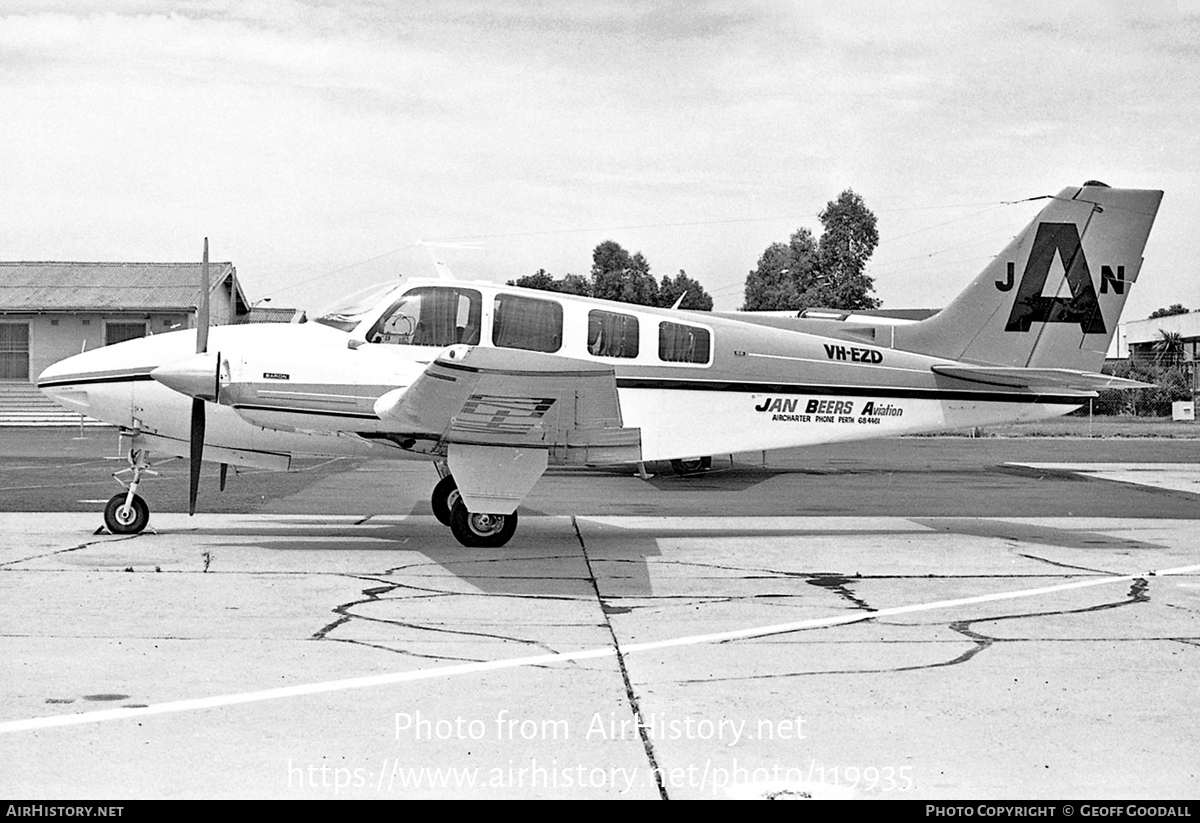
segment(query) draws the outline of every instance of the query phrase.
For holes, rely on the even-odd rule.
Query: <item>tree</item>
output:
[[[558,282],[558,291],[565,293],[584,296],[591,296],[591,285],[588,279],[582,275],[572,274],[568,274]]]
[[[820,289],[817,274],[817,247],[808,228],[800,228],[792,235],[789,244],[775,243],[768,247],[760,258],[756,269],[750,272],[745,283],[745,310],[782,310],[797,309],[819,304],[818,296]]]
[[[837,200],[830,202],[819,216],[824,229],[818,248],[820,273],[833,301],[830,307],[849,310],[878,308],[880,301],[869,294],[873,289],[873,279],[865,274],[866,263],[879,242],[875,215],[868,209],[860,196],[848,188],[840,194]]]
[[[1192,379],[1188,364],[1181,362],[1165,368],[1153,363],[1121,361],[1110,367],[1105,365],[1104,373],[1149,384],[1147,388],[1128,390],[1103,389],[1091,405],[1095,414],[1122,414],[1142,416],[1166,416],[1172,414],[1172,402],[1192,399]]]
[[[1156,309],[1153,313],[1150,314],[1149,318],[1152,319],[1190,313],[1189,309],[1178,303],[1168,307]]]
[[[859,195],[847,188],[836,200],[829,202],[819,215],[824,230],[819,241],[815,241],[810,230],[801,227],[792,235],[789,244],[774,243],[764,251],[755,270],[749,273],[745,286],[744,310],[798,310],[810,307],[824,307],[846,309],[878,308],[880,302],[869,294],[873,289],[873,279],[865,274],[865,266],[878,243],[877,220]]]
[[[630,254],[615,241],[608,240],[597,245],[593,252],[593,264],[590,278],[575,274],[568,274],[558,280],[542,269],[530,275],[507,281],[507,285],[611,300],[650,306],[670,307],[681,294],[686,294],[680,308],[710,311],[714,302],[699,282],[687,276],[682,268],[674,278],[664,276],[660,285],[651,274],[649,264],[641,252]]]
[[[598,244],[593,253],[591,293],[593,297],[622,302],[652,306],[658,303],[658,286],[649,270],[649,264],[640,252],[631,255],[616,242],[609,240]]]
[[[532,275],[523,276],[515,280],[511,280],[507,281],[507,285],[520,287],[537,289],[549,291],[559,291],[559,281],[557,281],[543,269],[540,269]]]
[[[591,284],[589,280],[581,275],[569,274],[560,279],[555,279],[543,269],[539,269],[536,273],[507,281],[506,285],[585,296],[591,296]]]
[[[1160,365],[1168,368],[1179,365],[1183,362],[1186,351],[1186,345],[1181,334],[1159,329],[1160,338],[1151,345],[1155,354],[1155,358]]]
[[[685,295],[680,305],[680,309],[711,311],[713,306],[712,297],[707,293],[699,282],[691,278],[681,269],[674,279],[663,276],[658,288],[658,305],[669,309],[681,295]]]

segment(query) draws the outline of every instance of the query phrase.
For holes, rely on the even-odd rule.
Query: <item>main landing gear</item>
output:
[[[123,535],[141,533],[148,524],[150,510],[144,499],[135,493],[144,475],[157,476],[146,459],[147,453],[140,449],[131,449],[129,453],[130,468],[114,473],[113,477],[125,486],[126,490],[112,497],[105,506],[104,515],[104,525],[110,533]],[[118,476],[128,472],[132,472],[132,479],[127,484]]]
[[[503,546],[511,539],[517,527],[518,517],[516,512],[509,514],[496,514],[474,513],[468,511],[452,475],[445,472],[431,494],[431,506],[438,521],[450,528],[454,536],[462,545],[473,548],[497,548]]]

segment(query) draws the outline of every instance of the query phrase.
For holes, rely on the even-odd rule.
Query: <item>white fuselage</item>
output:
[[[894,349],[859,330],[859,337],[830,337],[693,312],[670,311],[487,284],[420,281],[382,293],[374,306],[344,319],[341,329],[319,323],[217,327],[210,330],[207,350],[220,354],[221,403],[207,403],[206,459],[284,468],[284,458],[307,455],[366,455],[442,459],[434,430],[415,449],[374,406],[384,393],[409,386],[450,343],[531,349],[579,361],[607,364],[614,372],[623,427],[640,429],[640,458],[647,461],[783,448],[1049,417],[1066,413],[1086,401],[1087,393],[1034,394],[1024,390],[973,383],[932,373],[931,366],[952,361]],[[150,371],[195,354],[195,331],[181,331],[130,341],[77,355],[48,368],[38,379],[41,390],[67,408],[152,438],[155,451],[187,455],[191,398],[151,378]],[[436,317],[428,307],[439,289],[455,289],[462,311],[439,319],[458,339],[425,331],[403,312],[404,293],[421,292],[431,328]],[[528,307],[544,308],[557,305],[546,320],[526,320]]]

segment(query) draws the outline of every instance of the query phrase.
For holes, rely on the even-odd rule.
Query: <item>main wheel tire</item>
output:
[[[443,526],[451,526],[451,512],[454,505],[460,498],[456,483],[452,475],[447,475],[436,484],[431,496],[431,504],[434,515]]]
[[[115,534],[134,534],[142,532],[148,524],[149,516],[149,508],[145,501],[138,495],[133,495],[130,507],[126,509],[126,503],[127,493],[123,492],[112,497],[106,505],[104,512],[104,523],[109,532]]]
[[[497,548],[506,544],[516,531],[518,518],[516,512],[507,515],[487,514],[480,514],[468,512],[463,501],[460,497],[452,506],[450,527],[455,537],[462,545],[473,548]]]
[[[681,477],[702,472],[710,469],[712,460],[711,456],[701,457],[670,461],[673,472],[677,475]]]

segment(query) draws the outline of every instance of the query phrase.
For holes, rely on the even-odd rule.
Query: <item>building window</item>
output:
[[[0,379],[29,379],[29,324],[2,323],[0,327]]]
[[[462,343],[473,345],[478,344],[480,337],[482,297],[476,290],[440,287],[422,287],[408,291],[388,310],[367,335],[367,341],[377,343],[441,347]]]
[[[659,358],[666,362],[705,364],[709,362],[711,346],[710,335],[708,329],[668,322],[661,322],[659,328]]]
[[[493,333],[494,346],[545,352],[556,352],[561,348],[563,321],[562,306],[556,302],[513,295],[501,294],[496,297]]]
[[[600,310],[589,311],[588,340],[588,350],[590,354],[603,357],[636,358],[639,352],[639,323],[635,316]]]
[[[146,322],[106,322],[104,331],[105,345],[111,345],[133,339],[141,338],[146,336]]]

